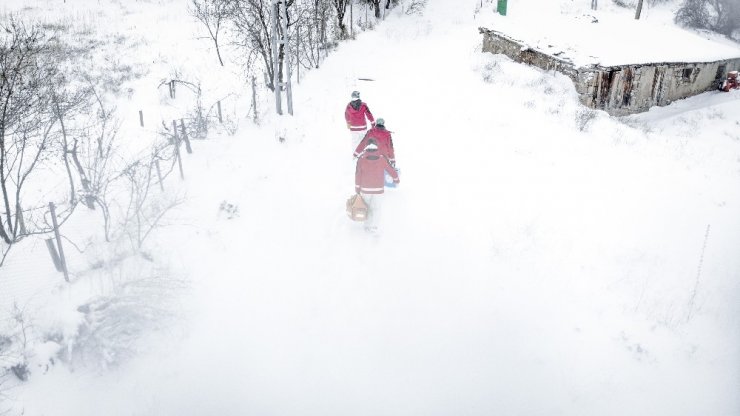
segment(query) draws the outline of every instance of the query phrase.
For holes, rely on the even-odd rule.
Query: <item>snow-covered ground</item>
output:
[[[740,58],[740,46],[718,34],[688,31],[676,26],[673,22],[675,11],[682,2],[671,2],[646,5],[639,20],[634,19],[635,9],[620,7],[610,1],[601,1],[598,10],[590,10],[591,1],[558,1],[546,2],[535,0],[511,1],[506,16],[490,15],[484,16],[480,21],[481,26],[502,32],[532,47],[570,60],[578,67],[593,65],[612,66],[657,62],[709,62],[727,59]]]
[[[475,14],[481,0],[430,0],[422,15],[404,15],[399,7],[377,28],[341,45],[318,70],[307,73],[294,88],[295,117],[277,118],[266,95],[261,126],[242,118],[239,132],[193,143],[196,152],[185,159],[186,181],[169,183],[188,198],[147,247],[155,265],[133,265],[126,273],[167,274],[179,283],[160,310],[171,318],[141,333],[134,356],[105,371],[80,359],[76,365],[33,366],[31,379],[4,394],[15,411],[30,415],[133,415],[265,414],[276,415],[491,415],[737,415],[740,411],[740,264],[740,186],[740,92],[711,92],[621,120],[582,107],[568,78],[514,63],[504,57],[482,54],[477,26],[494,18],[490,2]],[[352,90],[359,90],[373,112],[392,129],[402,184],[384,195],[379,233],[369,234],[346,218],[343,201],[353,192],[353,160],[342,113]],[[235,69],[220,70],[206,40],[197,41],[181,0],[129,4],[148,47],[128,55],[144,66],[150,54],[163,56],[131,92],[151,111],[177,112],[154,91],[170,61],[169,48],[181,38],[194,57],[174,62],[190,74],[199,74],[213,97],[245,86],[232,84]],[[113,276],[81,269],[72,283],[41,297],[35,326],[72,334],[84,296],[104,293],[114,280],[135,281],[138,275]],[[167,31],[142,26],[167,11]],[[125,122],[133,138],[139,118],[132,103]],[[239,207],[232,219],[218,208],[224,201]],[[38,340],[36,363],[44,363],[42,352],[53,347]],[[17,250],[14,264],[34,266]],[[10,277],[0,268],[0,287]]]

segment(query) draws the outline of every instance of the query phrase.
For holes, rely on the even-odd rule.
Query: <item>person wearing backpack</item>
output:
[[[354,149],[364,137],[367,130],[367,121],[368,119],[373,127],[375,124],[375,120],[366,103],[362,102],[359,91],[353,91],[351,95],[351,100],[347,105],[345,111],[345,119],[347,127],[350,131],[352,140],[351,144]]]
[[[384,173],[387,172],[393,179],[394,184],[398,184],[400,180],[396,171],[391,165],[387,158],[379,152],[379,148],[376,140],[371,138],[357,160],[355,179],[355,191],[362,196],[368,206],[368,220],[367,218],[365,229],[373,232],[377,230],[378,221],[380,213],[380,197],[384,192]]]
[[[371,128],[357,146],[354,152],[354,157],[358,157],[364,150],[370,140],[375,140],[378,147],[378,153],[386,157],[390,163],[392,167],[395,167],[395,155],[391,133],[391,132],[386,129],[384,118],[378,118],[376,121],[375,126]]]

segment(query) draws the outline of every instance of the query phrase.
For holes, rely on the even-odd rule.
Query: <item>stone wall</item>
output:
[[[484,34],[482,51],[497,54],[503,54],[518,62],[525,63],[546,70],[555,70],[565,74],[575,80],[577,79],[578,73],[575,67],[570,61],[546,54],[531,48],[518,41],[507,36],[501,33],[483,28],[479,28],[480,33]]]
[[[696,63],[657,63],[608,67],[597,66],[576,68],[569,60],[535,50],[514,39],[496,31],[480,28],[480,33],[484,35],[482,52],[499,53],[508,56],[515,61],[525,63],[546,70],[556,70],[570,77],[573,81],[582,103],[590,108],[601,109],[613,115],[624,115],[646,111],[654,105],[665,106],[676,100],[688,97],[717,88],[719,81],[725,77],[728,71],[740,69],[740,57],[723,61]]]

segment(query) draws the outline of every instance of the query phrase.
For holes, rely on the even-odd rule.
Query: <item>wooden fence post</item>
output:
[[[176,122],[177,121],[173,120],[173,133],[175,153],[175,156],[177,160],[179,168],[181,179],[184,179],[184,173],[182,165],[181,157],[179,149],[179,142],[180,144],[179,138],[177,132],[177,127]]]
[[[159,183],[162,192],[163,190],[164,192],[163,181],[160,166],[159,159],[156,159],[155,162],[156,169],[158,177]]]
[[[59,258],[63,273],[66,281],[69,282],[69,278],[68,273],[65,256],[64,255],[62,243],[55,211],[55,206],[53,202],[50,202],[49,205],[53,225],[56,239]]]
[[[139,110],[140,124],[141,127],[145,127],[144,126],[143,111],[141,110]]]
[[[62,264],[56,249],[53,238],[47,238],[45,242],[49,252],[56,270],[59,272],[63,272]]]
[[[252,80],[252,106],[254,111],[253,116],[253,121],[256,125],[258,121],[257,112],[256,90],[256,79],[253,75]]]
[[[189,154],[193,153],[190,142],[188,137],[183,119],[181,119],[182,136],[184,141],[186,145],[186,149]]]
[[[20,233],[20,235],[25,235],[27,234],[27,230],[25,224],[25,222],[23,216],[23,212],[21,208],[19,201],[16,205],[16,213],[18,221],[18,226]]]
[[[220,99],[217,103],[218,117],[220,123],[223,123],[222,116],[222,110],[221,103]]]

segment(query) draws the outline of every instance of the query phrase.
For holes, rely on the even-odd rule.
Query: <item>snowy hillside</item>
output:
[[[569,78],[512,62],[506,57],[481,53],[480,24],[498,20],[492,2],[476,0],[429,0],[419,13],[405,13],[411,1],[402,1],[373,29],[341,43],[320,66],[293,83],[295,117],[274,115],[272,96],[262,89],[258,98],[259,125],[252,122],[250,80],[243,78],[232,49],[223,68],[197,22],[188,16],[185,1],[11,1],[0,10],[81,21],[106,34],[125,33],[126,42],[102,46],[91,59],[119,57],[142,75],[124,83],[116,99],[125,151],[135,154],[158,137],[159,123],[182,117],[193,98],[171,100],[159,85],[175,68],[180,77],[200,80],[208,105],[222,99],[231,127],[215,127],[207,139],[193,141],[193,154],[184,155],[185,179],[169,176],[164,193],[181,199],[145,244],[146,257],[116,259],[101,237],[84,237],[101,219],[83,210],[64,227],[83,252],[73,250],[72,283],[66,283],[48,259],[43,240],[25,240],[0,269],[1,330],[18,323],[13,303],[24,310],[30,376],[23,383],[9,374],[0,384],[0,411],[13,415],[434,415],[740,415],[740,199],[740,91],[710,92],[622,120],[581,106]],[[392,133],[402,183],[384,194],[379,230],[372,234],[347,218],[343,205],[354,189],[354,162],[343,112],[353,90],[359,90],[376,117],[383,117]],[[512,0],[508,16],[537,29],[546,13],[581,14],[573,1]],[[604,20],[632,19],[622,8],[603,7]],[[644,21],[666,24],[657,7]],[[0,337],[0,368],[11,344]],[[147,115],[146,128],[139,126],[139,109]]]
[[[673,24],[672,17],[679,2],[669,2],[648,8],[642,20],[634,20],[634,8],[619,7],[611,2],[602,2],[601,9],[594,11],[589,8],[590,2],[543,2],[525,1],[512,3],[512,13],[505,16],[483,16],[480,20],[482,26],[500,31],[526,44],[560,57],[569,59],[578,67],[593,65],[612,66],[642,63],[669,62],[709,62],[740,57],[740,45],[715,34],[698,33],[681,28]],[[537,8],[538,13],[523,12]]]

